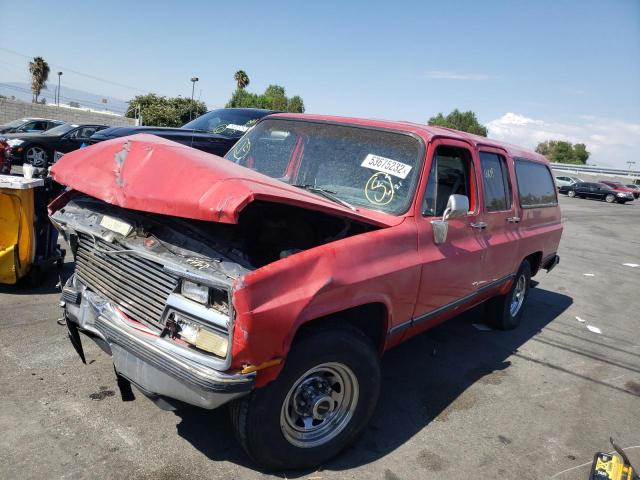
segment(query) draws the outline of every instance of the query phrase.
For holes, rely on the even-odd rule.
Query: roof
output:
[[[488,138],[448,128],[428,125],[405,121],[394,121],[375,119],[369,119],[323,115],[281,113],[273,115],[277,117],[338,123],[342,123],[409,132],[419,136],[427,143],[436,138],[447,138],[467,142],[475,147],[486,146],[503,149],[513,157],[521,157],[532,160],[548,163],[547,159],[534,151],[518,146]]]

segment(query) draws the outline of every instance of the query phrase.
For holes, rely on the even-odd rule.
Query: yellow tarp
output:
[[[9,284],[14,284],[28,273],[34,258],[35,248],[35,234],[33,225],[34,213],[34,206],[33,189],[22,190],[6,188],[0,188],[0,283]]]

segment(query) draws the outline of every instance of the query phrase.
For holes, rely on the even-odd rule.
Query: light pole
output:
[[[631,173],[631,166],[636,164],[636,162],[634,161],[629,161],[625,162],[628,164],[629,176]]]
[[[191,78],[192,86],[192,91],[190,109],[190,120],[192,120],[193,106],[194,97],[195,83],[200,79],[197,77],[193,77]]]
[[[58,81],[57,100],[57,105],[59,108],[60,100],[60,83],[61,77],[63,74],[62,70],[57,72],[58,77]]]

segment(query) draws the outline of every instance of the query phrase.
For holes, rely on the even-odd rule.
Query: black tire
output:
[[[232,403],[230,409],[233,426],[238,440],[251,459],[267,471],[297,469],[303,469],[318,466],[333,457],[353,442],[365,427],[374,411],[378,399],[380,386],[380,364],[378,354],[371,341],[360,331],[351,327],[340,326],[333,328],[327,328],[306,333],[294,343],[281,373],[275,381]],[[285,433],[287,421],[282,418],[293,410],[283,408],[288,398],[299,398],[295,393],[301,391],[298,383],[310,370],[327,364],[347,366],[357,379],[357,399],[352,408],[352,415],[334,437],[319,446],[299,447],[288,440]]]
[[[569,190],[567,194],[570,198],[574,198],[576,196],[576,192],[573,190]]]
[[[488,323],[497,328],[503,330],[508,330],[516,328],[521,322],[524,311],[530,290],[531,268],[528,260],[524,260],[520,266],[513,281],[512,287],[507,294],[496,297],[487,302],[487,307]],[[514,315],[512,308],[512,304],[516,290],[519,288],[519,282],[523,282],[524,288],[523,297]]]
[[[615,196],[612,194],[607,194],[604,199],[607,203],[613,203],[615,200]]]

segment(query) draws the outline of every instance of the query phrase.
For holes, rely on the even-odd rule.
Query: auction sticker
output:
[[[405,179],[413,167],[411,166],[395,160],[372,154],[368,154],[362,163],[361,166],[389,174],[400,178]]]

